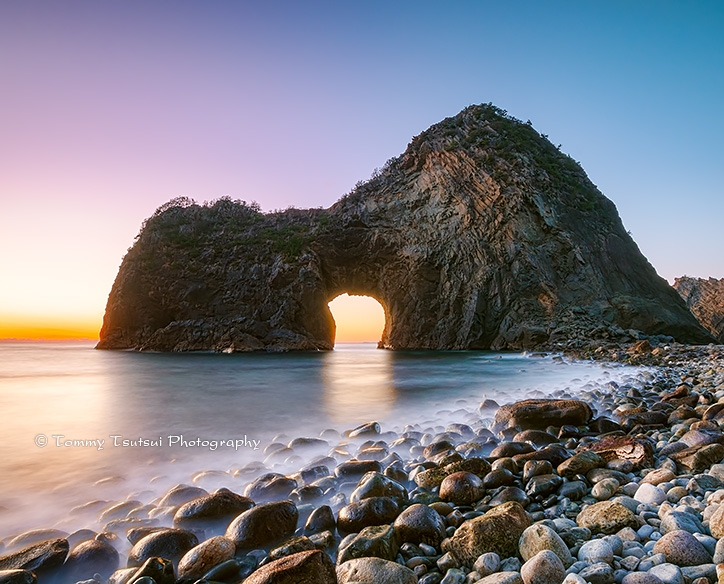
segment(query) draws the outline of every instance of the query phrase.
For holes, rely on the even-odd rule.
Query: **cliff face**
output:
[[[675,280],[674,287],[684,300],[687,306],[700,322],[720,343],[724,344],[724,278],[719,280],[712,278],[707,279],[683,277]]]
[[[608,338],[627,329],[672,336],[687,343],[711,341],[676,293],[653,269],[624,229],[613,204],[598,191],[575,161],[560,152],[530,126],[510,118],[492,105],[470,107],[415,137],[405,152],[330,208],[263,214],[253,207],[224,199],[206,207],[174,200],[149,219],[123,262],[108,301],[99,348],[173,350],[270,350],[329,349],[333,346],[335,326],[326,303],[343,292],[368,295],[379,300],[387,313],[382,345],[393,349],[525,348],[576,338]]]

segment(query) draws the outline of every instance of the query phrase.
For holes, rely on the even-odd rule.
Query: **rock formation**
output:
[[[296,210],[263,214],[257,206],[226,199],[202,206],[185,199],[170,201],[149,218],[123,261],[108,300],[99,348],[116,349],[249,351],[331,349],[336,328],[327,303],[344,292],[375,297],[384,307],[387,319],[380,346],[392,349],[518,349],[578,339],[610,338],[632,328],[648,335],[668,335],[684,342],[710,342],[710,336],[701,328],[674,290],[655,272],[624,228],[613,203],[602,195],[577,163],[533,129],[492,105],[471,106],[415,137],[405,151],[328,209]]]
[[[718,280],[714,278],[707,279],[686,277],[675,279],[674,287],[684,300],[686,304],[702,325],[717,339],[719,343],[724,344],[724,278]]]

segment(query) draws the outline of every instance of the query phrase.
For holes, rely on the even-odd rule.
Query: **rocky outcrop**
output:
[[[702,325],[706,329],[716,338],[718,342],[724,344],[724,278],[718,280],[714,278],[707,279],[686,277],[675,279],[674,288],[681,296],[688,307]]]
[[[108,300],[99,348],[118,349],[251,351],[331,349],[336,328],[327,303],[342,292],[373,296],[383,305],[387,319],[380,346],[392,349],[518,349],[579,339],[627,338],[631,329],[650,335],[669,335],[683,342],[709,342],[712,338],[699,326],[675,291],[654,271],[625,230],[612,202],[603,196],[578,165],[527,124],[514,119],[492,105],[472,106],[415,137],[402,155],[391,160],[371,178],[328,209],[295,210],[263,214],[257,206],[226,199],[202,206],[183,198],[169,202],[148,219],[123,262]]]

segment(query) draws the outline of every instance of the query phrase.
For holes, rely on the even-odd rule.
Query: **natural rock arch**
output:
[[[575,161],[560,152],[533,128],[510,117],[493,105],[471,106],[414,138],[404,153],[329,209],[291,210],[263,215],[257,207],[225,199],[204,206],[185,200],[171,201],[149,219],[123,262],[108,301],[99,347],[165,350],[303,350],[332,349],[335,327],[327,303],[341,292],[373,296],[386,308],[386,324],[381,345],[393,349],[428,349],[527,348],[580,339],[630,339],[629,329],[670,336],[684,342],[710,342],[713,338],[698,324],[676,292],[654,271],[625,230],[613,204],[598,191]]]

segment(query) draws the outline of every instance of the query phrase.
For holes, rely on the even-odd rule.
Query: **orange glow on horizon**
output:
[[[0,313],[0,340],[98,340],[102,322],[100,318],[96,317],[80,316],[76,317],[38,316],[9,315]]]
[[[347,294],[343,294],[330,301],[329,306],[337,326],[335,342],[378,342],[381,338],[385,323],[385,313],[381,304],[373,298],[368,296],[351,296]]]

